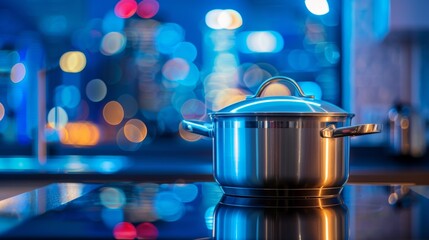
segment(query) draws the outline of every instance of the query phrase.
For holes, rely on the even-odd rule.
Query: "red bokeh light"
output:
[[[137,229],[137,238],[140,239],[157,239],[158,235],[158,229],[153,224],[148,222],[144,222],[144,223],[139,224],[136,229]]]
[[[135,239],[137,235],[136,229],[133,224],[132,224],[128,222],[120,222],[114,227],[113,232],[115,239]]]
[[[136,13],[138,4],[137,3],[135,0],[120,0],[115,6],[114,11],[117,16],[121,18],[129,18],[135,14]]]
[[[143,18],[150,18],[156,15],[159,9],[159,4],[157,0],[143,0],[138,4],[137,13],[138,15]]]

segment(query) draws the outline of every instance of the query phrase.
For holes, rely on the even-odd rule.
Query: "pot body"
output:
[[[341,191],[343,184],[347,181],[349,172],[349,137],[329,138],[321,138],[320,131],[330,125],[337,127],[350,126],[351,116],[255,116],[220,116],[212,115],[213,131],[214,177],[226,194],[241,196],[265,196],[285,197],[320,196],[337,195]]]

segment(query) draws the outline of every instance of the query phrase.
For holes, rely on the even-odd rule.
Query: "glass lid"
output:
[[[318,115],[353,116],[339,107],[328,102],[316,99],[310,95],[305,95],[299,85],[291,78],[280,76],[276,77],[273,77],[267,80],[260,86],[255,95],[249,96],[243,101],[230,105],[219,111],[212,114],[216,116],[229,115],[261,115],[266,114],[273,115],[271,114],[292,115]],[[284,81],[292,85],[296,90],[298,96],[275,96],[261,97],[262,93],[268,85],[279,81]]]

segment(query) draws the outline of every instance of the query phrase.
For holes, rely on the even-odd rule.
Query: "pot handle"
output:
[[[370,134],[376,133],[380,133],[382,129],[382,124],[364,124],[345,127],[337,128],[332,124],[327,127],[321,130],[320,133],[321,137],[326,138],[333,138],[351,136],[356,136]]]
[[[212,137],[214,136],[212,124],[206,123],[206,122],[191,120],[182,120],[182,128],[187,131],[193,133],[204,136],[208,137]]]
[[[298,96],[301,97],[310,98],[314,98],[314,96],[312,95],[306,95],[296,81],[291,78],[283,76],[276,76],[268,79],[262,83],[254,95],[249,96],[248,98],[252,98],[261,97],[262,94],[266,87],[270,84],[279,82],[283,81],[288,83],[292,85],[297,91]]]

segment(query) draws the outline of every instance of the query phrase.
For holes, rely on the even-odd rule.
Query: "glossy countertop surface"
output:
[[[171,183],[145,182],[75,183],[52,183],[29,190],[11,197],[0,200],[0,239],[16,238],[25,239],[62,239],[66,238],[79,239],[254,239],[258,238],[279,239],[429,239],[429,186],[424,185],[370,184],[346,184],[339,198],[321,199],[265,199],[239,198],[224,196],[216,182],[187,182],[179,180]]]

